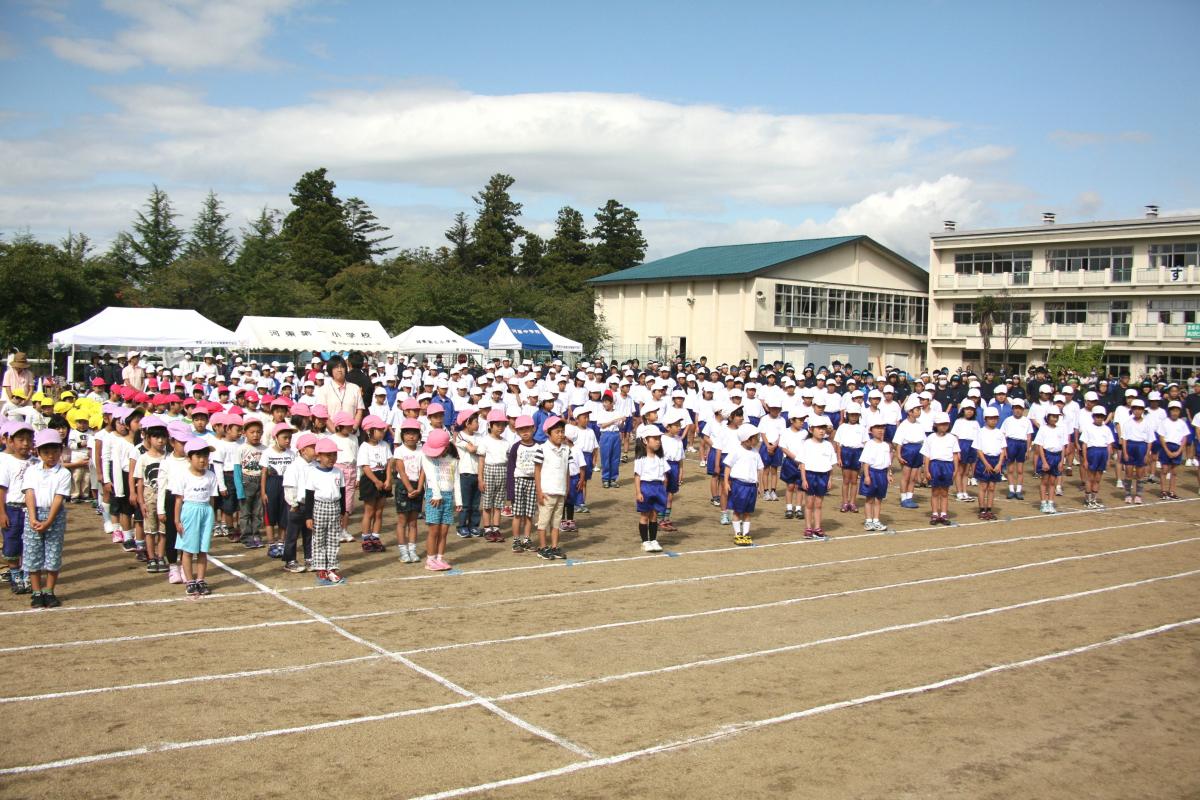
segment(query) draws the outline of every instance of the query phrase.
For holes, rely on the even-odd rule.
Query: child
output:
[[[1031,420],[1025,414],[1025,402],[1020,398],[1016,398],[1011,401],[1012,415],[1002,423],[1000,429],[1006,438],[1006,462],[1008,466],[1008,490],[1007,499],[1024,500],[1022,483],[1025,463],[1034,432]]]
[[[568,491],[564,508],[564,519],[559,528],[565,532],[575,532],[579,530],[574,517],[574,511],[582,504],[583,494],[586,484],[586,479],[584,471],[584,456],[579,446],[582,430],[574,425],[567,425],[564,430],[565,437],[572,449],[572,458],[569,466],[568,485]]]
[[[780,479],[784,482],[786,489],[786,504],[785,519],[803,519],[805,514],[805,500],[802,490],[802,481],[799,464],[802,445],[809,435],[804,426],[805,417],[799,414],[795,414],[789,417],[789,427],[780,436],[780,448],[785,455],[780,471]]]
[[[134,411],[126,406],[114,411],[114,434],[104,440],[104,464],[106,496],[115,525],[113,543],[120,543],[126,552],[136,551],[135,533],[133,529],[131,495],[128,479],[129,456],[136,446],[135,437],[127,421]]]
[[[994,406],[989,406],[983,411],[984,426],[977,431],[973,443],[973,450],[977,455],[975,462],[974,475],[980,489],[978,499],[979,519],[987,521],[998,519],[993,508],[996,484],[1003,479],[1003,473],[1007,452],[1007,440],[999,426],[1001,410]]]
[[[533,438],[534,424],[531,416],[521,415],[515,420],[514,429],[521,439],[509,449],[508,461],[511,481],[508,497],[513,510],[512,534],[513,538],[512,551],[516,553],[535,549],[531,539],[533,522],[537,509],[535,481],[536,461],[536,445]],[[617,454],[614,458],[619,460],[619,436]]]
[[[143,434],[145,451],[137,459],[133,472],[135,501],[142,512],[147,559],[146,571],[152,574],[168,572],[169,568],[163,545],[165,533],[162,517],[158,512],[158,499],[162,462],[165,457],[168,437],[165,420],[152,416],[144,419]]]
[[[557,416],[550,416],[545,419],[542,425],[546,440],[536,447],[534,457],[535,469],[534,478],[538,505],[537,528],[539,539],[537,554],[540,558],[548,560],[567,558],[559,546],[559,522],[565,506],[572,459],[571,448],[565,441],[565,420]],[[546,542],[548,530],[551,543]]]
[[[167,423],[169,454],[164,458],[159,467],[159,486],[157,510],[164,527],[163,548],[168,565],[168,584],[184,584],[183,572],[178,562],[179,558],[176,543],[179,531],[175,524],[176,507],[180,501],[172,492],[172,488],[178,480],[189,471],[189,463],[184,447],[191,438],[190,426],[182,421]]]
[[[934,431],[926,439],[919,452],[926,464],[926,471],[931,489],[931,525],[949,525],[948,512],[948,502],[949,488],[952,484],[959,464],[961,448],[956,437],[948,432],[951,424],[947,412],[933,412],[933,421]]]
[[[73,419],[75,427],[70,431],[67,442],[71,461],[67,466],[72,476],[72,503],[86,503],[91,497],[91,489],[89,483],[89,469],[91,461],[91,446],[93,437],[88,416],[84,411],[77,409],[67,415],[69,419]]]
[[[272,445],[263,453],[262,484],[260,489],[264,511],[268,540],[272,544],[283,541],[286,514],[283,489],[283,479],[288,466],[294,459],[296,454],[290,447],[294,428],[288,423],[281,421],[273,426]],[[247,548],[257,548],[262,546],[262,540],[257,536],[246,535],[244,543]],[[301,504],[304,498],[300,496]]]
[[[219,480],[209,465],[209,457],[213,448],[207,441],[195,436],[183,447],[190,466],[187,471],[177,475],[171,491],[180,500],[175,505],[175,527],[178,532],[176,549],[182,552],[182,571],[186,586],[186,595],[194,599],[211,593],[206,581],[207,555],[211,545],[215,519],[213,500],[219,496]]]
[[[261,541],[260,528],[263,516],[264,502],[262,489],[263,461],[267,448],[262,442],[263,422],[257,417],[246,415],[244,422],[244,432],[245,442],[241,444],[234,459],[235,469],[235,481],[242,499],[239,510],[239,525],[230,536],[231,541],[239,541],[243,536]],[[268,549],[268,556],[282,557],[282,542],[272,540]],[[273,549],[278,555],[270,556]]]
[[[860,460],[862,466],[859,493],[864,497],[865,512],[864,529],[868,531],[887,531],[887,526],[880,521],[881,505],[887,494],[892,454],[891,447],[886,440],[886,425],[881,415],[869,426],[870,437],[863,447]]]
[[[449,528],[462,505],[461,491],[457,474],[458,456],[450,439],[449,433],[443,428],[435,428],[430,431],[423,447],[421,465],[424,483],[424,515],[428,528],[426,569],[430,571],[445,571],[453,568],[444,558]]]
[[[286,465],[281,480],[281,493],[283,501],[282,516],[277,520],[286,532],[281,557],[284,562],[283,570],[292,573],[302,573],[312,569],[312,533],[306,522],[304,515],[307,488],[305,479],[315,458],[315,448],[320,438],[311,432],[305,432],[296,438],[295,458]],[[297,558],[297,540],[302,540],[303,564]]]
[[[458,474],[462,499],[462,513],[455,532],[461,538],[478,537],[484,535],[479,527],[481,498],[478,462],[479,449],[478,442],[479,412],[471,407],[458,412],[456,420],[456,432],[454,438],[454,444],[459,456]]]
[[[960,456],[954,477],[954,483],[956,490],[956,500],[969,501],[973,499],[966,489],[968,482],[974,480],[974,467],[976,463],[976,452],[973,443],[980,430],[976,415],[976,408],[971,400],[967,399],[960,404],[958,417],[954,422],[951,432],[958,440],[960,447]]]
[[[342,506],[344,510],[340,525],[339,542],[353,542],[354,538],[348,531],[349,517],[358,483],[357,477],[359,469],[357,455],[359,444],[355,431],[356,425],[354,417],[347,412],[339,412],[333,417],[334,433],[330,438],[337,448],[336,468],[342,473],[345,496]]]
[[[1100,510],[1105,507],[1098,499],[1098,493],[1102,477],[1112,456],[1115,438],[1111,428],[1106,424],[1107,412],[1103,406],[1095,405],[1091,410],[1090,423],[1083,424],[1079,431],[1079,439],[1083,452],[1083,474],[1085,485],[1085,508]]]
[[[1062,455],[1069,442],[1069,433],[1064,426],[1060,426],[1061,411],[1053,405],[1045,410],[1044,422],[1038,429],[1033,441],[1036,463],[1041,477],[1040,482],[1041,512],[1050,514],[1057,513],[1053,500],[1055,496],[1055,484],[1061,472]]]
[[[858,509],[854,501],[861,468],[860,461],[862,451],[869,437],[867,431],[859,422],[861,411],[858,405],[847,406],[845,413],[846,420],[837,428],[833,438],[833,442],[842,476],[841,495],[842,501],[839,511],[857,513]]]
[[[678,530],[672,520],[673,498],[679,491],[682,478],[682,467],[685,454],[685,442],[680,436],[684,419],[676,415],[667,422],[665,435],[661,439],[663,456],[666,460],[668,469],[667,482],[666,508],[659,522],[659,528],[664,531],[674,532]],[[782,460],[782,450],[776,450]]]
[[[914,489],[924,465],[924,459],[921,453],[926,437],[926,433],[920,420],[921,406],[915,405],[908,409],[907,418],[900,422],[892,439],[896,455],[901,467],[900,504],[901,508],[914,509],[919,507],[914,498]]]
[[[1142,480],[1145,474],[1147,452],[1154,437],[1154,425],[1145,415],[1145,402],[1139,398],[1131,401],[1129,416],[1118,425],[1122,451],[1122,462],[1126,471],[1126,504],[1143,504],[1140,492]]]
[[[306,527],[312,532],[313,567],[317,572],[317,586],[343,585],[346,579],[339,572],[340,562],[339,558],[340,538],[347,513],[344,473],[335,466],[340,455],[339,447],[331,438],[320,439],[315,445],[316,463],[310,463],[303,478],[305,494],[303,515]]]
[[[738,426],[735,432],[730,432],[740,445],[722,454],[723,487],[728,506],[733,515],[733,526],[734,544],[740,546],[751,546],[753,542],[750,531],[750,518],[755,509],[763,465],[758,449],[758,431],[754,426],[746,424]]]
[[[364,504],[362,520],[362,548],[364,552],[383,552],[385,548],[380,537],[384,502],[391,494],[391,477],[389,467],[391,456],[391,447],[383,440],[388,426],[383,419],[374,415],[367,415],[361,425],[366,441],[358,447],[357,462],[361,475],[359,482],[359,495]]]
[[[481,438],[478,446],[477,465],[485,539],[490,542],[504,542],[504,537],[500,528],[501,509],[505,500],[506,480],[509,446],[501,437],[508,423],[503,406],[496,406],[487,415],[488,436]]]
[[[669,470],[668,462],[663,458],[661,433],[656,425],[644,425],[639,429],[635,449],[634,482],[636,506],[639,516],[639,531],[643,552],[662,552],[662,548],[657,539],[659,513],[665,513],[667,505]],[[740,523],[736,523],[735,532],[739,532]]]
[[[8,569],[7,574],[13,594],[30,593],[29,576],[21,567],[27,504],[23,502],[22,485],[25,473],[31,465],[30,454],[33,445],[34,433],[32,426],[25,422],[7,422],[7,448],[0,455],[0,525],[3,529],[3,553]]]
[[[799,459],[799,465],[806,509],[806,527],[804,533],[805,539],[824,540],[828,538],[822,526],[823,499],[828,492],[828,486],[833,467],[838,463],[835,449],[829,439],[832,425],[828,417],[822,414],[812,414],[807,420],[810,436],[802,444]]]
[[[779,445],[781,435],[787,426],[787,420],[781,415],[783,403],[776,397],[769,397],[766,402],[767,413],[756,423],[762,443],[760,453],[765,466],[763,499],[769,501],[778,501],[777,492],[780,468],[784,457]]]
[[[1163,469],[1160,499],[1167,500],[1179,499],[1175,491],[1176,467],[1182,462],[1183,450],[1188,437],[1189,427],[1187,421],[1181,418],[1182,412],[1182,403],[1176,400],[1169,402],[1167,412],[1169,417],[1160,421],[1156,432],[1160,448],[1159,459]]]
[[[402,419],[397,427],[401,440],[394,448],[392,454],[392,471],[395,476],[395,509],[397,514],[396,533],[400,560],[404,563],[417,563],[419,559],[416,553],[417,520],[421,509],[424,492],[424,477],[421,467],[421,453],[419,447],[421,428],[419,420],[414,417]]]
[[[221,465],[219,476],[222,481],[222,490],[219,502],[221,517],[220,528],[224,535],[232,537],[235,531],[240,531],[238,516],[241,498],[237,484],[236,472],[241,448],[241,419],[235,415],[222,412],[215,415],[221,418],[223,427],[221,439],[215,446]]]
[[[39,461],[26,469],[21,484],[26,506],[22,557],[24,568],[32,584],[31,608],[56,608],[62,603],[54,592],[61,564],[62,551],[67,519],[66,503],[71,493],[71,475],[59,463],[62,451],[62,437],[56,430],[44,430],[37,433],[33,441]]]
[[[614,398],[611,390],[606,390],[601,398],[602,407],[595,411],[595,420],[600,429],[599,442],[603,488],[615,488],[618,481],[621,451],[621,429],[627,417],[614,408]],[[529,424],[532,430],[532,418]]]
[[[595,432],[589,424],[590,416],[590,409],[584,405],[574,410],[575,427],[579,430],[575,446],[583,459],[579,466],[582,472],[582,479],[579,500],[574,507],[581,513],[591,513],[586,501],[587,493],[587,484],[593,474],[596,456],[599,446]]]

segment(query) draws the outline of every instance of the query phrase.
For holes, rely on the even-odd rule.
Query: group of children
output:
[[[69,503],[94,503],[112,540],[193,598],[208,594],[208,554],[215,536],[268,552],[287,572],[314,572],[319,585],[342,584],[339,547],[352,540],[351,515],[361,501],[361,549],[384,552],[383,510],[393,498],[398,559],[438,573],[453,569],[446,556],[449,534],[504,543],[547,560],[566,559],[558,535],[578,530],[575,515],[588,512],[588,485],[595,469],[601,470],[602,488],[616,488],[632,450],[634,507],[643,552],[662,552],[658,532],[676,530],[672,515],[687,452],[697,452],[710,478],[710,496],[737,545],[752,545],[751,524],[758,500],[776,501],[783,482],[787,519],[805,520],[804,537],[824,540],[824,499],[840,480],[840,513],[857,513],[863,497],[864,530],[886,531],[881,510],[895,478],[902,508],[917,508],[914,489],[929,487],[932,525],[949,525],[949,495],[977,503],[980,520],[996,520],[996,485],[1008,481],[1008,499],[1023,500],[1025,463],[1032,459],[1043,513],[1055,513],[1063,474],[1080,465],[1087,508],[1099,508],[1100,480],[1117,455],[1127,503],[1140,504],[1143,481],[1161,479],[1161,499],[1175,498],[1175,471],[1192,430],[1178,401],[1150,409],[1135,391],[1112,415],[1088,392],[1081,407],[1046,384],[1035,403],[1007,399],[1002,385],[985,404],[976,386],[956,408],[942,409],[927,391],[896,402],[887,389],[845,392],[830,413],[830,394],[786,382],[760,397],[754,382],[731,381],[713,401],[715,386],[661,376],[645,381],[599,377],[555,363],[542,375],[530,366],[491,368],[477,379],[458,369],[454,385],[431,369],[418,378],[381,369],[373,376],[380,388],[366,414],[330,413],[309,394],[260,394],[244,387],[197,387],[193,397],[98,384],[82,399],[66,391],[50,404],[39,431],[22,415],[0,424],[0,515],[9,580],[15,593],[31,593],[33,607],[57,607],[55,591]],[[426,529],[423,560],[416,549],[422,522]],[[1155,460],[1162,468],[1158,478],[1147,471]]]

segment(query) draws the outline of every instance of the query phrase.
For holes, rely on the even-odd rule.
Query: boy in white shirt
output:
[[[1011,400],[1012,415],[1003,421],[1000,428],[1006,439],[1006,462],[1008,466],[1008,490],[1007,499],[1024,500],[1022,483],[1025,463],[1032,440],[1033,428],[1031,421],[1025,416],[1025,403],[1021,398]]]
[[[728,508],[732,511],[734,540],[735,545],[748,546],[753,544],[750,532],[750,518],[755,508],[763,465],[758,449],[758,431],[753,425],[741,424],[734,431],[730,431],[730,436],[737,439],[738,445],[725,445],[731,448],[727,453],[723,451],[722,468],[724,478],[723,482]]]
[[[1057,513],[1053,500],[1055,483],[1060,474],[1063,452],[1069,444],[1069,433],[1064,426],[1059,425],[1061,414],[1057,407],[1046,409],[1044,420],[1033,440],[1036,464],[1040,468],[1041,478],[1040,482],[1041,512],[1050,514]]]
[[[1129,416],[1119,425],[1122,453],[1122,463],[1125,469],[1126,479],[1126,504],[1142,504],[1142,499],[1140,494],[1141,484],[1145,474],[1147,453],[1155,437],[1154,425],[1145,415],[1145,402],[1140,399],[1133,399],[1130,405]]]
[[[802,481],[799,462],[803,442],[808,438],[808,432],[804,427],[805,417],[798,414],[789,418],[789,427],[780,435],[779,448],[783,451],[784,459],[780,471],[780,478],[785,485],[786,512],[785,519],[803,519],[805,500],[802,490]]]
[[[829,481],[834,466],[838,463],[835,449],[829,439],[833,423],[821,413],[808,417],[810,437],[802,443],[799,461],[802,487],[805,493],[806,523],[804,538],[822,540],[828,539],[822,527],[822,514],[823,498],[827,494]]]
[[[949,415],[945,412],[934,412],[932,422],[935,429],[926,439],[921,448],[921,454],[925,462],[925,468],[931,488],[931,525],[949,525],[948,512],[948,496],[961,455],[961,449],[957,437],[949,433],[950,425]]]
[[[976,454],[974,476],[980,488],[978,499],[979,518],[986,521],[998,519],[993,508],[996,484],[1003,479],[1003,473],[1007,452],[1007,440],[999,425],[1001,410],[994,406],[989,406],[983,410],[984,425],[974,434],[973,447]]]
[[[62,451],[62,437],[57,431],[48,429],[37,432],[33,442],[39,461],[26,468],[21,481],[21,494],[25,503],[25,519],[22,556],[23,567],[32,585],[31,608],[53,608],[62,605],[54,591],[61,566],[63,541],[67,522],[66,503],[71,493],[71,476],[59,463]]]
[[[778,501],[777,490],[780,468],[783,462],[783,454],[779,446],[779,440],[788,423],[782,416],[782,406],[778,398],[770,397],[766,404],[766,415],[761,418],[757,424],[761,440],[760,455],[764,463],[764,474],[763,499],[767,501]]]
[[[859,493],[864,497],[865,514],[864,529],[870,531],[887,531],[887,526],[880,521],[880,513],[882,502],[886,497],[889,481],[889,470],[892,456],[891,447],[885,439],[886,425],[882,418],[878,418],[869,426],[870,438],[864,445],[859,459],[861,466],[861,476],[859,484]]]
[[[571,447],[565,440],[565,421],[557,416],[551,416],[544,421],[542,427],[547,439],[538,445],[534,456],[535,470],[534,478],[538,505],[537,530],[539,539],[537,555],[544,560],[566,559],[565,553],[559,548],[559,526],[566,500],[572,458]],[[550,544],[546,542],[548,529],[550,533]]]
[[[1182,418],[1182,403],[1178,401],[1171,401],[1167,408],[1168,417],[1158,422],[1157,437],[1159,445],[1159,461],[1163,469],[1160,499],[1179,499],[1175,492],[1176,468],[1181,462],[1188,434],[1188,422]]]
[[[1098,493],[1100,482],[1110,460],[1115,442],[1114,434],[1106,423],[1107,412],[1104,407],[1097,405],[1091,409],[1091,417],[1079,428],[1079,439],[1083,457],[1082,463],[1085,486],[1085,507],[1091,509],[1104,509],[1098,499]]]

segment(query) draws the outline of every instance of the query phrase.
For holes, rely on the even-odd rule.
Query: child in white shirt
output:
[[[732,512],[734,540],[735,545],[748,546],[753,544],[750,532],[750,518],[755,508],[763,465],[758,449],[758,431],[753,425],[742,424],[728,434],[737,441],[737,446],[727,442],[723,447],[731,447],[729,451],[722,451],[723,486],[729,508]]]
[[[1008,482],[1008,490],[1007,499],[1024,500],[1023,489],[1023,476],[1026,460],[1032,440],[1033,426],[1029,418],[1025,416],[1025,405],[1023,399],[1017,398],[1011,401],[1012,415],[1002,421],[1000,428],[1006,439],[1006,458]]]
[[[1085,507],[1091,509],[1104,509],[1098,499],[1098,493],[1101,480],[1111,458],[1115,441],[1114,435],[1110,427],[1106,424],[1107,412],[1104,407],[1097,405],[1091,409],[1089,419],[1079,428],[1079,439],[1083,454],[1082,468],[1085,486]]]
[[[810,436],[802,445],[799,461],[802,486],[805,493],[806,513],[806,527],[803,538],[823,540],[827,538],[822,526],[822,514],[823,500],[828,491],[829,480],[834,466],[838,463],[835,449],[829,439],[832,427],[830,419],[822,414],[813,414],[807,420]]]
[[[891,447],[886,440],[886,424],[880,416],[870,426],[870,439],[865,443],[860,457],[861,473],[859,492],[865,499],[865,509],[864,529],[870,531],[886,531],[888,527],[879,520],[882,502],[886,497],[889,481],[889,469],[892,457]]]
[[[1052,514],[1057,512],[1053,501],[1056,481],[1060,474],[1063,452],[1069,444],[1069,433],[1064,426],[1059,424],[1061,417],[1061,412],[1056,406],[1045,410],[1044,420],[1033,440],[1036,463],[1041,472],[1040,491],[1042,512]]]
[[[789,417],[789,426],[780,436],[780,448],[783,452],[784,458],[780,470],[780,478],[786,486],[786,504],[785,519],[804,519],[805,505],[799,462],[802,444],[810,436],[804,426],[805,416],[795,414]]]
[[[1157,432],[1159,447],[1159,461],[1163,469],[1160,499],[1179,499],[1175,492],[1176,468],[1181,462],[1188,435],[1188,422],[1182,418],[1182,403],[1178,401],[1171,401],[1167,408],[1168,417],[1159,421]]]
[[[995,490],[995,484],[1002,479],[1007,450],[1007,439],[999,427],[1000,410],[994,406],[989,406],[983,412],[984,426],[976,432],[973,442],[973,449],[976,454],[974,476],[980,488],[978,500],[979,516],[981,520],[993,520],[997,519],[993,509]]]
[[[861,408],[856,405],[848,405],[844,411],[845,419],[838,427],[832,440],[837,454],[842,476],[841,494],[842,502],[839,511],[857,513],[858,506],[853,502],[857,495],[857,486],[859,482],[861,453],[869,438],[868,431],[859,421],[861,417]]]
[[[362,520],[362,548],[364,552],[384,552],[381,536],[383,506],[387,498],[391,496],[391,474],[388,468],[391,460],[391,448],[384,440],[388,425],[382,418],[375,415],[368,415],[363,419],[362,428],[366,440],[358,446],[356,460],[359,472],[359,495],[364,504]]]
[[[959,463],[961,449],[957,438],[949,433],[950,421],[947,412],[934,412],[932,420],[934,430],[926,439],[921,449],[931,489],[931,525],[949,525],[948,510],[948,495]]]
[[[636,508],[639,515],[639,531],[643,552],[663,552],[657,540],[659,514],[665,513],[667,506],[668,463],[662,454],[662,435],[656,425],[648,424],[640,427],[635,448],[634,481]]]

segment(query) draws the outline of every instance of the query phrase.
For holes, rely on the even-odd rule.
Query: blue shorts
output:
[[[431,489],[427,487],[424,494],[424,515],[427,525],[449,525],[454,523],[455,515],[453,492],[440,492],[441,503],[437,506],[432,505],[433,494]]]
[[[801,475],[798,467],[792,459],[785,458],[780,470],[780,480],[790,486],[799,487],[801,483]]]
[[[593,474],[594,470],[595,450],[584,454],[584,470],[585,481],[590,480]]]
[[[758,491],[757,484],[731,479],[728,500],[728,508],[738,514],[750,514],[755,510]]]
[[[930,484],[932,488],[946,488],[952,485],[954,472],[954,462],[950,461],[935,460],[931,459],[929,465]]]
[[[1048,474],[1053,477],[1058,477],[1061,472],[1061,466],[1062,456],[1061,452],[1058,453],[1043,451],[1043,457],[1049,468],[1048,470],[1043,469],[1041,474]]]
[[[1109,459],[1108,447],[1088,447],[1086,450],[1086,467],[1089,471],[1103,473],[1106,469]]]
[[[1125,450],[1128,454],[1128,458],[1122,457],[1122,464],[1129,466],[1140,467],[1144,467],[1146,458],[1147,448],[1147,443],[1141,442],[1127,441],[1125,444]]]
[[[857,471],[861,469],[860,459],[862,452],[862,448],[858,448],[842,447],[840,451],[843,465],[841,469]]]
[[[830,475],[830,472],[819,472],[807,471],[805,475],[807,479],[808,487],[806,491],[808,495],[816,497],[823,497],[827,495]]]
[[[775,450],[773,454],[768,454],[768,449],[766,444],[761,444],[759,448],[759,452],[765,468],[777,468],[781,466],[783,461],[784,456],[782,448],[776,446]]]
[[[1182,448],[1180,451],[1180,455],[1172,456],[1167,455],[1166,451],[1160,447],[1159,458],[1160,465],[1178,465],[1182,463]]]
[[[717,451],[715,447],[709,449],[706,461],[706,473],[710,476],[717,476],[716,463]]]
[[[920,468],[924,462],[924,458],[920,452],[922,445],[919,443],[902,444],[900,451],[903,462],[910,468]]]
[[[1024,463],[1027,457],[1028,442],[1023,439],[1019,439],[1007,438],[1007,458],[1008,462]]]
[[[679,492],[680,480],[680,473],[681,463],[676,461],[668,461],[667,490],[668,494],[676,494]]]
[[[841,412],[828,412],[827,415],[831,421],[832,427],[836,429],[839,426],[841,417]]]
[[[977,453],[973,446],[973,440],[960,439],[960,463],[969,466],[976,463]]]
[[[6,511],[9,525],[3,532],[3,554],[6,559],[13,560],[19,559],[22,554],[26,512],[26,506],[15,504],[6,504]]]
[[[885,433],[884,440],[890,443],[893,441],[897,426],[893,424],[885,424]]]
[[[583,497],[579,487],[579,474],[568,476],[568,488],[565,501],[568,505],[577,506],[583,504]]]
[[[887,469],[868,468],[868,470],[864,470],[860,479],[859,492],[863,497],[870,498],[885,499],[887,495],[889,475]],[[869,486],[864,482],[868,472],[870,476],[871,482]]]
[[[1002,471],[988,472],[985,466],[997,467],[1000,461],[1000,455],[988,456],[975,451],[978,457],[975,462],[974,475],[977,481],[986,482],[1000,482],[1002,475]]]
[[[641,513],[655,512],[659,514],[665,513],[667,505],[667,493],[663,483],[658,481],[652,482],[640,482],[640,489],[644,500],[636,502],[636,510]]]

